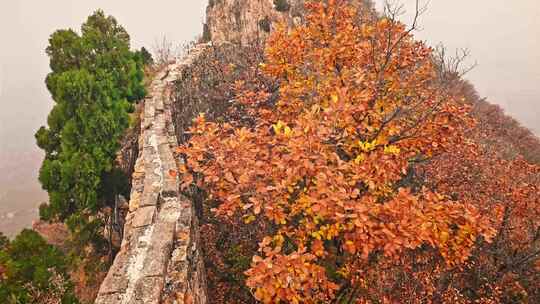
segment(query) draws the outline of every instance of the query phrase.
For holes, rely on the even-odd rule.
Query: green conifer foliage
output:
[[[129,113],[133,108],[133,102],[144,97],[145,91],[143,84],[143,54],[130,51],[130,37],[124,28],[113,18],[98,10],[88,18],[82,26],[80,35],[72,30],[59,30],[52,34],[46,51],[50,59],[51,72],[45,80],[55,104],[48,117],[47,126],[39,129],[36,134],[37,145],[46,153],[39,175],[43,188],[49,192],[49,204],[41,207],[40,213],[43,220],[66,220],[77,213],[93,214],[108,203],[105,197],[111,197],[103,182],[114,177],[113,164],[121,136],[129,124]]]
[[[23,230],[13,241],[3,240],[3,244],[0,248],[0,303],[31,303],[34,299],[29,291],[30,287],[33,288],[43,294],[55,293],[59,295],[63,303],[78,303],[73,293],[73,286],[68,280],[67,270],[68,264],[67,259],[63,253],[55,247],[46,243],[46,241],[36,232],[29,230]],[[64,280],[62,286],[56,286],[50,282],[54,273],[59,274]],[[59,288],[63,290],[54,290]]]
[[[142,56],[143,63],[146,65],[150,65],[154,63],[152,55],[145,47],[142,47],[140,51],[140,55]]]

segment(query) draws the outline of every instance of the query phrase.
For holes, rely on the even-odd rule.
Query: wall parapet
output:
[[[132,178],[132,189],[121,247],[99,291],[95,304],[152,303],[205,304],[207,300],[206,291],[206,282],[203,259],[200,251],[198,219],[192,202],[180,193],[179,188],[178,164],[173,152],[178,145],[172,115],[173,110],[172,93],[173,83],[182,72],[209,45],[201,44],[195,47],[182,59],[170,64],[158,73],[152,82],[149,89],[150,95],[145,99],[141,119],[141,131],[139,141],[139,152]]]

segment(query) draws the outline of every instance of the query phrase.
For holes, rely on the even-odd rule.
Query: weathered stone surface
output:
[[[144,265],[144,270],[145,276],[164,276],[166,269],[172,250],[174,231],[175,227],[174,222],[170,223],[164,222],[157,222],[154,231],[155,236],[152,240],[148,251],[149,253]]]
[[[132,179],[132,189],[128,215],[125,220],[124,233],[120,251],[101,287],[95,303],[101,304],[162,303],[206,303],[206,288],[203,265],[198,246],[198,223],[194,220],[193,205],[179,194],[179,187],[177,165],[173,152],[178,144],[172,119],[171,85],[184,67],[192,61],[191,56],[196,56],[198,48],[181,62],[171,64],[158,74],[150,87],[151,97],[145,99],[138,145],[139,151]]]
[[[115,263],[111,267],[107,275],[101,286],[100,291],[101,294],[108,294],[119,293],[127,288],[128,282],[126,275],[127,267],[127,263],[128,257],[125,252],[122,252],[117,255],[115,259]]]
[[[122,294],[118,293],[113,293],[115,294],[99,294],[96,300],[96,303],[109,304],[117,303],[121,303],[122,299]]]
[[[248,1],[228,0],[221,1],[213,1],[214,5],[209,5],[206,12],[208,32],[211,38],[214,43],[225,42],[231,42],[246,45],[256,40],[264,41],[268,36],[271,29],[279,22],[292,22],[299,9],[304,0],[288,0],[290,4],[290,9],[283,11],[279,11],[274,8],[273,1],[269,0],[252,0]]]
[[[155,217],[156,207],[154,206],[150,206],[146,207],[142,207],[137,210],[133,219],[132,226],[136,228],[138,227],[142,227],[147,226],[153,223],[154,215]]]
[[[128,303],[141,304],[157,304],[161,302],[161,292],[163,288],[164,284],[164,277],[145,277],[138,282],[137,283],[135,289],[135,295],[133,299]]]
[[[282,23],[292,26],[302,22],[305,11],[304,4],[308,1],[304,0],[286,0],[288,5],[284,8],[276,8],[273,0],[220,0],[211,2],[206,11],[206,35],[216,44],[230,42],[245,45],[260,42],[264,42],[277,24]],[[358,5],[361,3],[369,4],[371,1],[361,0],[348,0],[353,5]]]

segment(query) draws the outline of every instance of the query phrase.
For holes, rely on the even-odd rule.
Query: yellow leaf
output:
[[[376,139],[371,142],[368,142],[358,141],[357,146],[362,150],[366,152],[368,152],[374,150],[377,145],[377,139]]]
[[[256,219],[254,215],[250,215],[244,218],[244,223],[247,224],[251,223],[252,222]]]
[[[285,136],[289,137],[290,135],[291,137],[292,133],[291,129],[287,126],[284,128],[284,132]]]
[[[360,164],[361,163],[365,160],[365,156],[363,154],[359,154],[355,159],[354,161],[356,164]]]
[[[397,155],[400,153],[400,149],[397,146],[391,145],[390,146],[386,146],[384,149],[384,153],[386,154],[390,154]]]
[[[277,134],[281,133],[281,132],[285,127],[285,129],[289,129],[289,133],[290,132],[290,128],[285,125],[282,121],[278,121],[276,124],[272,125],[274,132]]]

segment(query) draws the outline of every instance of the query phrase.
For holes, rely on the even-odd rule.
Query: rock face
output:
[[[32,229],[41,235],[48,243],[53,245],[64,250],[66,242],[69,238],[69,231],[67,227],[64,223],[48,223],[44,221],[38,220],[32,223]]]
[[[210,39],[215,43],[229,42],[238,43],[245,45],[264,41],[278,22],[284,22],[290,25],[296,22],[300,22],[303,14],[303,8],[304,0],[282,0],[278,1],[270,0],[210,0],[207,10],[207,21],[205,30]]]
[[[264,42],[270,33],[280,22],[290,26],[298,24],[303,21],[305,14],[304,4],[309,1],[303,0],[210,0],[206,12],[207,18],[204,37],[215,43],[229,42],[244,45],[261,42]],[[346,0],[351,4],[357,6],[361,6],[365,9],[373,9],[373,4],[371,0]]]
[[[207,45],[202,44],[194,48],[183,60],[170,64],[156,76],[150,87],[150,95],[144,102],[144,108],[141,115],[141,132],[139,140],[139,153],[132,178],[132,193],[121,248],[101,287],[95,303],[101,304],[124,303],[177,303],[206,304],[206,285],[203,260],[199,248],[198,220],[191,202],[179,193],[178,167],[172,150],[178,145],[171,115],[171,89],[172,83],[182,71]]]

